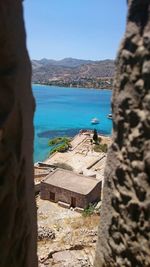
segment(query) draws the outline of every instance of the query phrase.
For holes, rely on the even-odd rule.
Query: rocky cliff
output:
[[[126,33],[121,45],[117,58],[116,73],[115,77],[112,103],[113,115],[113,144],[109,151],[106,169],[105,170],[105,177],[104,196],[101,214],[101,218],[95,263],[95,267],[150,267],[150,0],[128,0],[128,13]]]
[[[31,68],[25,44],[25,33],[23,20],[22,1],[1,0],[0,3],[0,219],[0,267],[32,267],[37,266],[36,251],[36,214],[34,197],[33,174],[32,156],[33,152],[33,119],[34,103],[31,88]]]

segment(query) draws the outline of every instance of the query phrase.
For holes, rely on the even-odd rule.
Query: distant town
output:
[[[113,83],[113,78],[103,78],[105,77],[99,78],[95,78],[81,77],[83,78],[76,79],[74,80],[62,78],[57,78],[49,79],[48,81],[40,80],[36,81],[36,84],[40,84],[53,86],[66,87],[72,87],[81,88],[79,87],[88,88],[105,89],[112,89]]]
[[[87,88],[108,89],[112,89],[114,72],[114,61],[112,60],[93,61],[87,60],[68,58],[59,61],[53,60],[44,59],[40,60],[32,60],[32,67],[33,73],[32,78],[32,82],[37,84],[41,84],[54,86],[69,87],[82,87]]]

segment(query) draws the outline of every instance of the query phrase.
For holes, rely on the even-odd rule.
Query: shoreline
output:
[[[64,88],[54,87],[49,85],[39,84],[34,83],[32,87],[33,89],[33,93],[38,102],[41,96],[43,100],[39,102],[39,109],[36,109],[35,131],[36,135],[35,134],[34,157],[34,163],[38,161],[45,161],[49,155],[50,150],[47,144],[48,140],[54,137],[60,136],[64,135],[70,137],[74,137],[78,133],[80,129],[87,129],[94,130],[95,127],[99,134],[103,136],[111,136],[111,128],[112,122],[107,119],[107,115],[111,112],[111,108],[109,106],[112,90],[108,89],[82,88],[75,88],[71,87]],[[45,100],[51,102],[51,96],[57,97],[57,94],[60,99],[58,103],[65,103],[65,107],[69,108],[68,104],[68,100],[67,96],[71,97],[71,103],[75,104],[77,99],[79,99],[80,106],[81,112],[85,106],[86,113],[82,112],[81,117],[77,108],[77,112],[78,116],[71,118],[71,123],[66,119],[70,118],[64,108],[63,111],[62,116],[68,116],[67,118],[63,117],[63,121],[57,123],[55,127],[55,121],[52,126],[46,121],[45,116],[41,108],[40,104],[44,102]],[[107,109],[105,113],[102,104],[99,108],[99,104],[94,105],[94,98],[95,100],[97,95],[99,100],[103,105],[103,96],[106,100],[105,105]],[[90,120],[96,116],[100,119],[100,125],[91,125]],[[44,119],[46,127],[45,125],[44,127],[36,126],[40,123],[42,125]],[[48,109],[48,102],[46,102],[46,109],[49,115],[51,113]],[[56,111],[55,110],[55,102],[52,106],[52,112]],[[74,110],[76,110],[76,106],[74,104],[74,109],[70,111],[74,114]],[[80,94],[81,96],[81,101],[83,98],[83,106],[80,100]],[[93,107],[91,110],[88,104],[89,104]],[[45,98],[48,94],[49,99]],[[99,113],[99,109],[103,111]],[[52,113],[54,118],[55,114]],[[62,96],[62,101],[60,100]],[[87,117],[89,113],[89,118]]]
[[[93,129],[80,129],[82,130],[78,131],[78,133],[77,133],[73,136],[67,136],[67,137],[72,139],[72,142],[79,134],[79,132],[83,130],[84,131],[85,130],[85,133],[91,132],[91,135],[93,133]],[[112,139],[112,133],[108,134],[104,134],[99,132],[98,130],[97,132],[99,137],[105,138]],[[50,157],[54,154],[51,155],[46,157],[44,160],[40,161],[36,161],[35,160],[34,165],[38,163],[39,162],[45,163],[46,161],[50,159]],[[59,152],[54,152],[57,153]],[[67,150],[66,152],[68,152]]]
[[[87,138],[88,136],[91,140],[92,138],[93,132],[94,131],[89,129],[84,131],[83,129],[79,130],[84,132],[79,132],[75,135],[72,137],[70,138],[72,139],[71,142],[72,144],[72,142],[76,142],[76,138],[77,139],[81,136],[83,136]],[[56,152],[52,154],[47,157],[42,161],[38,161],[34,162],[34,165],[38,164],[39,162],[44,164],[50,161],[54,156],[54,155],[59,154],[61,154],[63,159],[63,155],[69,154],[70,150],[69,149],[64,152],[60,152],[56,151]],[[98,137],[102,138],[101,142],[105,141],[107,144],[108,146],[111,142],[112,138],[112,134],[108,135],[106,135],[98,133]],[[84,138],[82,141],[78,143],[77,141],[76,147],[77,146],[79,146],[83,144],[84,142]],[[91,147],[89,144],[88,151],[89,152],[91,148]],[[72,147],[71,151],[75,150],[74,149],[74,147]],[[99,151],[98,153],[100,153]],[[70,156],[71,158],[71,155]]]
[[[72,87],[64,85],[59,85],[55,84],[55,85],[44,83],[46,84],[40,83],[36,83],[32,82],[32,85],[40,86],[44,86],[55,87],[63,88],[76,89],[74,88],[79,89],[86,89],[93,90],[91,89],[98,90],[107,90],[112,91],[112,89],[113,91],[112,86],[107,88],[106,86],[104,87],[97,87],[99,88],[93,87],[84,87],[70,86]]]

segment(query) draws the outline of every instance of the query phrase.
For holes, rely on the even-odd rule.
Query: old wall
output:
[[[102,200],[101,199],[101,194],[102,186],[102,182],[100,181],[90,193],[86,196],[87,202],[88,204],[94,202]]]
[[[30,86],[31,80],[31,68],[25,44],[25,35],[22,11],[22,1],[16,0],[1,0],[0,3],[0,267],[33,267],[37,266],[36,251],[36,216],[34,200],[33,173],[32,163],[33,141],[33,126],[32,121],[34,106],[34,102]]]
[[[150,0],[128,0],[128,6],[129,8],[128,13],[127,26],[125,36],[118,54],[113,96],[112,102],[113,114],[113,127],[114,131],[113,136],[113,143],[109,151],[108,159],[105,174],[104,196],[101,213],[101,218],[95,263],[94,267],[146,267],[150,266]]]
[[[71,197],[77,198],[76,199],[76,206],[79,207],[84,208],[89,204],[88,199],[89,201],[89,196],[87,196],[73,192],[70,191],[65,189],[61,188],[48,184],[41,182],[41,186],[40,193],[41,199],[50,200],[50,192],[56,193],[55,194],[55,202],[61,201],[66,203],[71,204]]]

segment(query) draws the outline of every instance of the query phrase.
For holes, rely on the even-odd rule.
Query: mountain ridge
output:
[[[114,60],[112,59],[96,60],[80,59],[73,58],[71,57],[67,57],[69,58],[64,58],[59,60],[43,58],[38,60],[34,59],[30,60],[32,61],[32,63],[36,62],[42,65],[46,65],[49,64],[57,66],[65,66],[72,67],[79,66],[85,64],[89,64],[105,62],[114,62]]]
[[[70,58],[65,58],[60,60],[56,60],[44,58],[40,60],[32,60],[32,73],[33,71],[32,79],[33,83],[37,83],[57,85],[65,84],[65,86],[72,86],[77,87],[83,84],[88,84],[90,87],[92,84],[99,83],[100,79],[108,78],[112,78],[114,74],[115,62],[114,60],[108,59],[95,61],[89,60]]]

